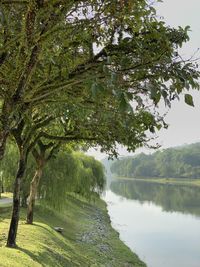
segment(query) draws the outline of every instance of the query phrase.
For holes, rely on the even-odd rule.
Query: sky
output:
[[[164,148],[178,146],[185,144],[195,143],[200,141],[200,91],[190,93],[193,95],[195,107],[191,107],[185,104],[183,100],[179,101],[173,102],[172,107],[169,111],[165,119],[165,120],[169,125],[168,129],[163,129],[158,132],[158,137],[156,141],[161,145],[161,148]],[[163,2],[156,5],[157,14],[163,18],[167,25],[174,27],[180,26],[184,27],[188,25],[192,28],[189,34],[191,40],[186,44],[184,45],[181,51],[181,54],[186,57],[194,54],[200,47],[200,18],[199,14],[200,8],[200,0],[163,0]],[[106,155],[101,153],[97,150],[92,149],[88,153],[98,159],[103,159]],[[119,147],[119,151],[121,156],[129,155],[125,148]],[[137,154],[141,152],[150,153],[154,152],[146,149],[141,149],[136,151]],[[196,56],[196,57],[200,57],[200,50]]]

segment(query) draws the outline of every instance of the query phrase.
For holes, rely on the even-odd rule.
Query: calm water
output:
[[[110,190],[107,191],[104,198],[108,204],[108,209],[114,228],[118,230],[121,238],[132,250],[138,254],[141,259],[147,263],[148,267],[200,267],[200,188],[187,186],[175,185],[162,185],[139,181],[119,181],[111,183]]]

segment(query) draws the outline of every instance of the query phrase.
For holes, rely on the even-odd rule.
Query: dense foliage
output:
[[[45,167],[40,181],[38,197],[42,198],[43,202],[56,208],[62,208],[62,203],[66,203],[64,201],[67,192],[74,192],[90,199],[95,193],[100,194],[104,187],[105,183],[104,170],[102,164],[94,159],[94,158],[86,155],[80,152],[74,152],[69,149],[67,151],[63,149],[54,157],[49,161]],[[15,175],[15,171],[17,167],[17,148],[10,143],[4,158],[0,163],[1,175],[1,181],[3,184],[3,189],[6,191],[12,192]],[[28,161],[28,166],[25,174],[24,181],[21,192],[22,198],[28,196],[30,188],[30,183],[34,175],[36,166],[33,157],[30,157]]]
[[[17,162],[18,154],[15,146],[11,143],[9,143],[9,144],[7,147],[4,159],[0,161],[0,181],[1,187],[0,191],[3,192],[11,192],[13,189],[13,183],[16,172],[17,166]]]
[[[148,142],[146,132],[153,132],[165,125],[158,113],[150,109],[150,105],[156,106],[162,98],[167,106],[181,93],[185,93],[185,103],[193,105],[192,98],[184,89],[198,88],[198,81],[199,73],[194,60],[183,60],[179,53],[179,49],[183,43],[188,41],[188,33],[189,27],[175,29],[158,20],[153,6],[144,0],[127,1],[115,0],[97,1],[89,0],[85,1],[73,0],[68,1],[56,0],[47,1],[43,0],[33,0],[29,1],[0,1],[0,25],[2,29],[0,35],[0,157],[3,157],[6,139],[10,133],[14,136],[19,147],[23,146],[25,151],[40,136],[46,137],[49,132],[45,127],[54,120],[59,124],[65,123],[65,135],[72,138],[89,139],[100,145],[106,151],[116,152],[115,142],[125,145],[131,150]],[[63,131],[56,131],[56,135],[63,134]],[[74,117],[72,110],[78,111]]]
[[[55,208],[62,208],[63,203],[65,204],[64,200],[66,197],[66,192],[72,192],[80,195],[90,199],[97,194],[100,194],[104,188],[105,182],[104,170],[102,164],[91,157],[79,152],[71,153],[66,153],[60,152],[56,158],[51,159],[44,170],[42,178],[40,182],[39,189],[39,196],[42,198],[43,202]]]
[[[133,177],[137,178],[144,177],[155,177],[178,178],[200,178],[200,142],[195,144],[174,148],[170,148],[160,151],[158,151],[150,155],[142,153],[136,156],[124,158],[114,162],[111,167],[112,172],[120,176]]]

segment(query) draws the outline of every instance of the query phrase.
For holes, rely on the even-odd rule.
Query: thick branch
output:
[[[47,139],[59,141],[64,141],[62,142],[69,141],[78,141],[76,140],[84,141],[82,140],[89,141],[96,141],[97,139],[93,137],[87,137],[75,135],[61,136],[57,136],[48,134],[44,132],[41,132],[41,137],[43,137]]]
[[[48,161],[51,159],[54,154],[58,149],[61,145],[63,143],[61,141],[56,144],[54,144],[54,145],[50,151],[49,154],[45,160]]]
[[[13,4],[28,4],[29,2],[30,1],[22,0],[2,0],[1,3],[2,4],[10,4],[8,5]]]
[[[36,132],[35,131],[49,124],[54,118],[55,117],[51,116],[47,118],[46,118],[42,121],[41,121],[36,124],[30,129],[28,134],[25,140],[25,143],[28,143],[31,139],[32,135]]]

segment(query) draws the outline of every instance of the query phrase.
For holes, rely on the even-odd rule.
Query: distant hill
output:
[[[156,152],[150,155],[143,153],[135,156],[129,157],[124,157],[112,163],[110,168],[111,172],[117,175],[126,177],[143,178],[159,177],[172,178],[200,178],[200,143],[193,143],[195,144],[185,145],[178,147],[170,148],[156,151]]]

